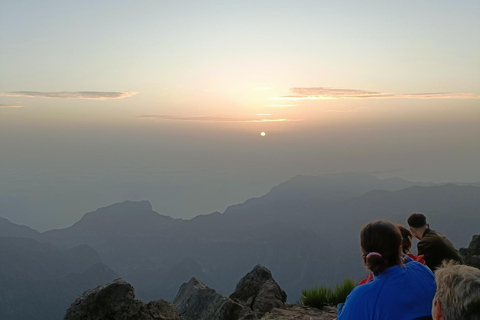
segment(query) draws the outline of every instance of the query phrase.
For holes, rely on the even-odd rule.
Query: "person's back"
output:
[[[366,284],[358,286],[351,292],[338,315],[338,320],[370,320],[374,319],[405,320],[411,320],[425,317],[431,314],[432,301],[436,287],[433,273],[425,266],[420,263],[413,261],[403,264],[400,249],[402,237],[398,228],[388,221],[379,220],[371,223],[363,228],[360,234],[361,246],[365,266],[374,274],[374,279]]]
[[[403,266],[398,265],[389,268],[377,276],[370,282],[360,286],[356,287],[348,297],[344,307],[339,315],[338,320],[352,319],[359,320],[367,319],[410,320],[419,318],[430,314],[431,310],[431,304],[436,288],[434,276],[432,272],[422,264],[412,261]]]
[[[451,260],[456,261],[461,263],[462,259],[459,253],[449,239],[445,236],[439,232],[430,229],[426,229],[421,240],[417,243],[418,254],[424,255],[424,259],[428,267],[433,271],[437,269],[441,265],[443,260]]]

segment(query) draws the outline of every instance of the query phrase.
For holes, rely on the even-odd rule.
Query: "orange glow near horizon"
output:
[[[254,123],[265,122],[280,122],[295,121],[299,121],[301,120],[297,120],[281,118],[279,119],[265,119],[253,120],[243,121],[246,122]]]

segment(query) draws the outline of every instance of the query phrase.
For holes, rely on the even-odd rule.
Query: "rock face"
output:
[[[205,284],[193,277],[188,283],[184,283],[180,288],[174,300],[174,303],[177,307],[181,320],[231,320],[238,319],[239,315],[243,308],[241,305],[228,298],[222,296],[212,289],[207,287]]]
[[[337,312],[336,308],[332,307],[326,307],[321,310],[320,309],[303,307],[296,305],[287,305],[286,309],[282,309],[274,308],[270,312],[260,319],[263,320],[297,320],[302,319],[309,320],[307,319],[316,320],[335,320],[337,317]]]
[[[111,283],[85,292],[83,296],[77,298],[67,311],[64,320],[162,320],[178,320],[179,317],[174,305],[163,300],[153,301],[146,304],[133,298],[135,298],[134,288],[122,279],[118,279]]]
[[[257,265],[254,269],[241,279],[237,285],[234,293],[229,298],[221,296],[214,290],[209,288],[199,280],[192,278],[189,282],[182,285],[174,301],[179,313],[181,320],[254,320],[259,319],[274,308],[285,309],[286,294],[274,280],[271,273],[267,268]]]
[[[231,299],[240,302],[248,311],[248,309],[252,310],[256,317],[261,318],[265,313],[269,312],[274,308],[285,308],[285,304],[287,296],[285,292],[278,285],[273,278],[271,272],[263,266],[257,265],[254,269],[242,278],[237,285],[235,291],[230,296]],[[254,319],[251,314],[249,315],[244,309],[243,319]]]
[[[468,248],[461,248],[460,251],[464,258],[464,263],[467,265],[474,266],[472,267],[480,268],[480,235],[474,235],[470,243]]]

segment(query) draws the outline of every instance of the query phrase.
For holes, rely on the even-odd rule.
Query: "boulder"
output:
[[[336,308],[330,307],[326,307],[322,309],[303,307],[296,305],[287,305],[285,309],[274,308],[260,320],[295,320],[302,319],[309,320],[307,319],[316,320],[335,320],[337,317],[337,313]]]
[[[135,299],[134,288],[128,283],[122,279],[117,279],[112,283],[87,291],[72,304],[67,311],[64,320],[178,320],[179,316],[174,305],[163,300],[153,301],[146,304]]]
[[[238,319],[243,307],[239,304],[226,297],[224,297],[195,278],[193,278],[187,283],[182,284],[174,300],[174,304],[176,305],[181,320],[233,320]]]
[[[245,307],[251,309],[259,319],[266,313],[269,312],[274,308],[285,308],[285,306],[287,295],[274,280],[270,271],[263,266],[257,265],[254,269],[242,278],[237,285],[235,291],[230,296],[231,299],[239,302]],[[249,314],[248,317],[252,317]]]
[[[470,243],[468,248],[462,248],[459,250],[462,255],[464,258],[464,263],[467,265],[475,267],[480,269],[480,235],[474,235]]]

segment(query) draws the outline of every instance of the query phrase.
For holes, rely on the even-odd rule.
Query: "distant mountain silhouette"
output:
[[[17,237],[22,237],[34,239],[42,239],[42,234],[35,230],[26,226],[16,224],[4,218],[0,217],[0,237],[8,237],[12,236]]]
[[[372,190],[383,190],[394,191],[416,185],[427,186],[434,185],[431,183],[420,183],[412,182],[398,178],[380,179],[368,174],[356,173],[339,173],[317,176],[312,176],[298,175],[291,179],[278,185],[265,195],[259,198],[254,198],[246,201],[244,204],[248,204],[265,203],[282,200],[304,200],[316,198],[339,200],[345,199],[361,195]]]
[[[41,236],[51,244],[70,249],[63,252],[73,252],[75,246],[89,244],[98,254],[98,260],[92,259],[89,267],[72,273],[90,278],[103,274],[102,267],[94,268],[95,262],[102,262],[132,284],[137,289],[137,297],[144,300],[163,299],[171,301],[179,286],[196,275],[223,295],[233,291],[236,281],[257,264],[262,264],[273,272],[277,281],[287,293],[290,301],[296,301],[302,289],[319,285],[329,285],[340,282],[347,276],[358,280],[366,274],[361,262],[358,237],[361,227],[374,219],[385,219],[404,224],[409,214],[419,212],[426,214],[431,227],[447,235],[457,247],[468,245],[470,238],[480,230],[480,187],[475,186],[448,184],[444,185],[418,184],[400,179],[378,179],[372,176],[350,173],[315,177],[298,176],[275,187],[263,197],[248,200],[241,204],[231,206],[224,212],[198,216],[190,220],[173,219],[155,212],[148,201],[118,203],[89,213],[71,227],[44,232]],[[71,272],[63,281],[79,284]],[[13,231],[20,228],[9,225]]]
[[[188,272],[195,274],[202,273],[201,277],[214,283],[220,292],[229,292],[236,278],[257,263],[265,265],[277,274],[279,281],[293,299],[297,299],[301,289],[314,283],[327,284],[340,281],[347,276],[360,277],[364,272],[359,256],[358,234],[361,227],[372,220],[382,218],[405,224],[407,216],[417,210],[426,214],[432,227],[448,235],[457,246],[468,244],[471,235],[478,232],[480,221],[477,213],[480,206],[480,187],[452,185],[412,186],[396,191],[368,190],[362,195],[344,198],[349,193],[360,193],[362,180],[373,188],[382,187],[393,189],[412,184],[400,179],[382,180],[360,175],[336,175],[326,183],[325,178],[298,176],[289,181],[274,188],[266,196],[229,207],[225,212],[199,216],[191,220],[175,220],[153,212],[148,202],[126,202],[103,208],[88,214],[81,220],[69,228],[46,232],[51,239],[70,244],[90,243],[99,253],[104,261],[123,277],[133,283],[139,292],[139,297],[151,299],[155,296],[169,300],[177,284],[188,281]],[[343,197],[337,198],[332,192],[328,197],[324,187],[314,189],[314,185],[331,184],[333,180]],[[196,266],[182,273],[170,270],[182,270],[182,261],[189,261],[189,266]],[[347,182],[349,176],[356,182],[349,186]],[[171,274],[166,281],[165,274]]]
[[[12,237],[0,237],[0,319],[5,320],[13,319],[17,320],[38,319],[61,319],[72,300],[86,290],[119,277],[112,269],[101,263],[98,254],[90,247],[83,245],[69,249],[62,249],[53,245],[38,242],[32,239]]]
[[[157,234],[161,230],[169,228],[181,221],[181,220],[158,214],[157,212],[153,211],[150,202],[146,201],[132,202],[134,201],[126,201],[95,210],[96,211],[85,214],[84,217],[70,227],[64,229],[45,231],[44,235],[48,237],[53,237],[58,240],[63,235],[68,235],[63,238],[68,244],[73,245],[83,243],[91,244],[120,236],[123,237],[128,236]]]
[[[418,186],[414,186],[395,192],[384,191],[382,190],[371,191],[363,195],[359,198],[359,202],[363,202],[367,204],[374,202],[380,205],[394,205],[396,211],[402,208],[407,208],[413,204],[417,205],[420,212],[424,206],[431,208],[436,207],[438,211],[448,211],[455,215],[465,216],[472,216],[476,215],[473,209],[480,205],[480,188],[472,186],[460,186],[453,184],[445,184],[445,185],[426,187]],[[457,210],[452,213],[451,210]]]

